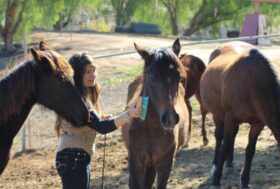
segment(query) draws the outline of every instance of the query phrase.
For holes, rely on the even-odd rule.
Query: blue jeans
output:
[[[62,181],[63,189],[87,189],[89,188],[90,178],[90,160],[91,158],[89,154],[83,150],[78,148],[68,148],[61,151],[56,154],[56,166],[58,173],[60,176]]]

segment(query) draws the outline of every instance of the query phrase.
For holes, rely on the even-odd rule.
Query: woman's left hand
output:
[[[101,117],[101,119],[108,119],[114,116],[111,114],[103,114],[99,117]]]
[[[141,102],[140,98],[136,98],[138,99],[133,103],[128,106],[128,113],[129,117],[133,118],[137,118],[141,116],[142,108],[141,109],[141,104],[142,100]]]

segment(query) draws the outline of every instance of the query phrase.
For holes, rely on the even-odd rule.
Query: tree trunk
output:
[[[56,22],[53,26],[53,29],[56,31],[62,31],[62,29],[66,27],[70,22],[72,18],[72,15],[73,11],[69,11],[65,10],[64,12],[59,14],[59,20],[57,21]]]
[[[168,11],[170,18],[170,22],[172,29],[172,34],[174,35],[178,35],[178,29],[177,18],[178,4],[178,0],[174,1],[173,0],[169,1],[171,0],[167,0],[163,2],[164,5]],[[176,2],[175,3],[175,4],[172,3]]]
[[[170,21],[171,19],[172,33],[174,35],[178,35],[178,28],[177,19],[177,15],[176,17],[172,16],[171,15]]]
[[[195,14],[193,18],[192,18],[190,22],[189,27],[188,27],[183,31],[183,35],[188,36],[189,36],[198,30],[199,27],[201,22],[203,22],[203,20],[202,16],[206,14],[205,10],[207,3],[207,1],[205,0],[203,0],[202,4],[199,9]]]
[[[10,32],[6,34],[4,38],[4,42],[5,46],[4,44],[4,50],[7,51],[12,51],[13,49],[13,34],[14,33]]]
[[[4,41],[4,50],[7,51],[12,51],[13,49],[13,37],[22,21],[22,19],[23,13],[28,2],[28,0],[24,0],[22,3],[21,9],[19,10],[17,14],[16,14],[17,11],[18,6],[19,8],[19,0],[11,0],[7,2],[7,4],[5,18],[5,22],[4,26],[1,26],[0,28]],[[17,15],[17,19],[16,16],[16,15]]]
[[[18,1],[16,0],[15,0],[10,3],[7,3],[6,14],[5,24],[4,33],[4,50],[7,51],[12,51],[13,49],[13,25],[16,12],[17,5]]]

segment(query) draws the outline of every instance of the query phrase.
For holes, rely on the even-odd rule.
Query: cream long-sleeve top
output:
[[[109,119],[104,120],[100,119],[98,115],[94,110],[93,106],[90,102],[86,101],[87,106],[90,111],[90,119],[87,126],[78,127],[74,127],[71,123],[61,118],[57,123],[61,129],[61,133],[58,144],[57,148],[57,152],[61,151],[67,148],[79,148],[85,150],[88,154],[92,156],[94,154],[95,148],[96,131],[103,134],[111,132],[118,128],[122,127],[125,123],[130,121],[129,115],[127,111],[122,113],[119,115]]]

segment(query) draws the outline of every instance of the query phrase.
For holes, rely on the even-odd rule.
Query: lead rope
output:
[[[104,189],[104,177],[105,163],[105,157],[106,143],[106,133],[104,136],[104,141],[103,156],[103,163],[102,172],[102,176],[101,189]]]

